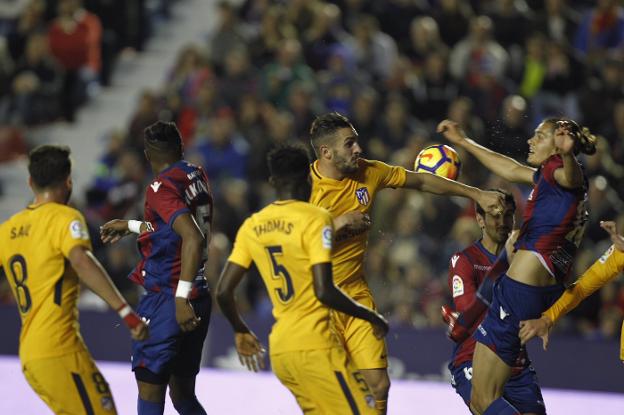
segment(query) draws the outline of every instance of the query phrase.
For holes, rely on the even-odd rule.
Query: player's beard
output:
[[[359,168],[359,164],[358,162],[359,156],[354,156],[350,158],[343,157],[336,152],[334,152],[333,156],[334,160],[334,164],[339,171],[345,175],[349,175],[357,172]]]

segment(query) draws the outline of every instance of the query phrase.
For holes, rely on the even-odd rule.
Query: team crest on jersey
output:
[[[357,199],[359,203],[366,206],[370,201],[370,196],[367,187],[358,188],[355,192]]]
[[[604,264],[614,251],[615,250],[615,246],[613,245],[611,245],[607,251],[599,258],[599,262],[603,264]]]
[[[464,286],[463,281],[459,275],[454,275],[452,281],[452,286],[453,298],[457,297],[464,294]]]

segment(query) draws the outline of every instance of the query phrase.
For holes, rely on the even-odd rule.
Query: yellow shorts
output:
[[[333,328],[343,344],[351,360],[356,367],[361,370],[370,369],[384,369],[388,367],[386,343],[384,339],[379,339],[374,336],[372,325],[367,321],[357,318],[332,310],[331,317]],[[366,285],[362,289],[354,290],[347,286],[343,289],[347,295],[357,302],[365,306],[377,310],[372,295]]]
[[[116,415],[117,413],[109,386],[105,379],[100,373],[88,351],[84,350],[58,357],[28,361],[23,366],[23,372],[28,382],[33,389],[55,414],[70,415]]]
[[[293,394],[302,410],[306,414],[340,415],[357,414],[367,414],[376,415],[375,400],[361,374],[348,360],[346,353],[342,347],[324,349],[295,351],[271,355],[271,363],[273,371],[279,379]]]

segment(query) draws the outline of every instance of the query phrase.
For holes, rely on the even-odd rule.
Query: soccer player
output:
[[[492,267],[500,253],[505,249],[506,242],[514,225],[515,202],[512,194],[499,189],[505,196],[505,207],[501,215],[493,215],[485,212],[481,206],[476,205],[476,220],[482,231],[482,238],[460,252],[455,253],[450,260],[448,283],[452,294],[456,312],[462,312],[473,302],[478,287]],[[512,369],[512,376],[505,386],[503,395],[523,414],[545,414],[543,400],[534,370],[530,366],[527,353],[523,350]],[[475,338],[469,337],[455,346],[449,367],[453,387],[469,408],[470,405],[472,370],[472,359],[475,347]],[[473,333],[481,319],[470,329]]]
[[[42,145],[32,150],[29,155],[29,184],[35,195],[33,203],[0,225],[0,267],[3,267],[16,301],[22,322],[19,346],[19,353],[23,372],[29,384],[54,413],[73,414],[117,414],[108,384],[97,368],[79,333],[77,302],[79,294],[79,282],[83,283],[116,310],[129,328],[134,339],[141,340],[148,336],[148,330],[117,290],[104,269],[91,252],[91,243],[83,215],[67,205],[72,189],[70,149],[64,146]]]
[[[183,160],[183,146],[180,134],[174,123],[158,121],[144,130],[145,154],[156,177],[147,188],[143,223],[135,220],[114,220],[101,227],[102,242],[115,242],[129,233],[138,233],[138,244],[142,259],[128,278],[143,286],[146,291],[137,309],[138,314],[150,323],[151,337],[146,341],[133,342],[132,366],[139,389],[138,408],[139,415],[163,414],[168,384],[174,408],[182,415],[206,414],[195,394],[195,378],[199,370],[203,345],[207,332],[211,309],[211,298],[204,272],[204,264],[207,257],[207,244],[210,238],[213,204],[212,193],[204,170]]]
[[[624,271],[624,236],[617,234],[615,221],[601,222],[601,227],[608,232],[613,243],[603,255],[568,289],[562,295],[549,309],[545,311],[539,319],[524,321],[520,322],[520,338],[523,344],[533,337],[538,336],[542,337],[544,350],[548,349],[549,331],[559,319],[577,306],[583,300],[617,276],[620,272]],[[623,323],[621,341],[620,360],[624,361],[624,325]]]
[[[273,150],[268,157],[270,180],[277,192],[277,200],[246,220],[238,231],[234,247],[217,285],[217,302],[235,330],[235,343],[241,362],[254,371],[263,366],[263,349],[259,341],[243,321],[236,309],[234,291],[253,261],[259,270],[273,304],[273,313],[276,321],[270,334],[269,345],[272,368],[279,379],[293,394],[304,413],[343,414],[375,414],[374,399],[364,379],[349,360],[344,348],[330,328],[330,308],[342,311],[369,326],[379,339],[387,333],[388,326],[383,317],[371,309],[358,304],[341,292],[333,283],[331,256],[333,241],[333,225],[330,213],[307,202],[312,191],[309,179],[310,165],[307,151],[301,146],[286,145]]]
[[[473,335],[477,342],[473,358],[472,393],[470,403],[473,412],[479,414],[519,414],[519,410],[503,397],[504,387],[522,350],[518,334],[520,321],[539,317],[563,292],[565,281],[568,277],[574,256],[581,241],[587,218],[587,180],[576,156],[581,152],[592,155],[595,151],[595,137],[571,120],[546,119],[538,125],[533,136],[529,140],[528,166],[481,146],[466,136],[457,123],[447,120],[440,122],[438,129],[449,141],[464,148],[494,173],[511,182],[533,185],[524,214],[524,221],[514,247],[515,252],[506,273],[500,276],[493,287],[489,309],[485,318]],[[455,327],[463,326],[464,330],[471,326],[488,307],[487,298],[476,296],[480,300],[475,302],[453,322]],[[482,284],[491,284],[495,277],[487,277]]]
[[[310,202],[315,205],[326,208],[332,216],[336,227],[335,248],[333,256],[334,278],[338,287],[360,304],[375,309],[375,304],[363,274],[363,262],[367,244],[369,224],[368,215],[378,191],[387,188],[403,187],[432,193],[468,197],[484,207],[487,211],[502,210],[503,198],[499,192],[488,192],[428,173],[408,171],[401,167],[388,165],[379,161],[363,159],[356,130],[347,118],[335,112],[322,115],[314,120],[310,130],[311,143],[317,158],[311,167],[313,187]],[[374,336],[370,324],[345,314],[333,313],[333,321],[351,358],[373,391],[380,414],[385,414],[390,383],[387,371],[387,354],[385,341]]]

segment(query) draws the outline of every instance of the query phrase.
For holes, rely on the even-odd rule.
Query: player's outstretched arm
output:
[[[147,231],[151,230],[151,224],[136,220],[130,220],[114,219],[100,226],[100,236],[101,240],[104,244],[109,243],[114,243],[118,241],[122,238],[132,233],[140,234]]]
[[[373,310],[359,304],[345,294],[334,285],[332,273],[332,266],[330,262],[316,264],[312,267],[314,282],[314,288],[317,298],[325,305],[331,308],[344,313],[370,322],[373,325],[375,337],[382,338],[387,334],[389,328],[388,323],[383,316]]]
[[[535,169],[526,165],[524,165],[511,158],[498,153],[484,147],[467,137],[465,133],[461,128],[458,123],[450,120],[444,120],[437,125],[437,132],[442,134],[448,140],[452,143],[461,146],[474,156],[487,168],[495,174],[503,178],[508,181],[516,183],[532,184]]]
[[[486,191],[458,182],[426,172],[419,172],[407,171],[404,187],[418,190],[434,194],[465,197],[471,199],[476,203],[483,207],[486,212],[496,215],[500,214],[504,208],[504,195],[499,192],[493,191]]]
[[[149,335],[147,327],[127,303],[114,285],[106,271],[92,253],[85,246],[75,246],[69,253],[68,258],[72,266],[83,283],[96,294],[104,300],[110,307],[118,312],[130,330],[132,337],[136,340],[145,340]]]
[[[584,185],[583,171],[573,152],[575,143],[571,133],[568,128],[561,126],[555,130],[555,137],[554,141],[557,152],[561,155],[563,163],[563,167],[555,170],[554,177],[558,184],[566,188],[573,189],[581,187]]]
[[[238,312],[234,295],[235,290],[246,273],[248,269],[232,262],[228,261],[219,279],[216,289],[216,298],[220,308],[232,327],[235,333],[235,343],[241,364],[253,371],[264,368],[264,359],[265,349],[255,335],[246,324]]]
[[[196,316],[191,304],[188,299],[192,290],[193,281],[197,275],[201,262],[204,243],[204,236],[192,215],[185,213],[180,215],[174,220],[173,229],[182,238],[181,253],[181,270],[175,296],[176,314],[176,319],[178,324],[183,331],[192,331],[199,325],[200,319]]]

